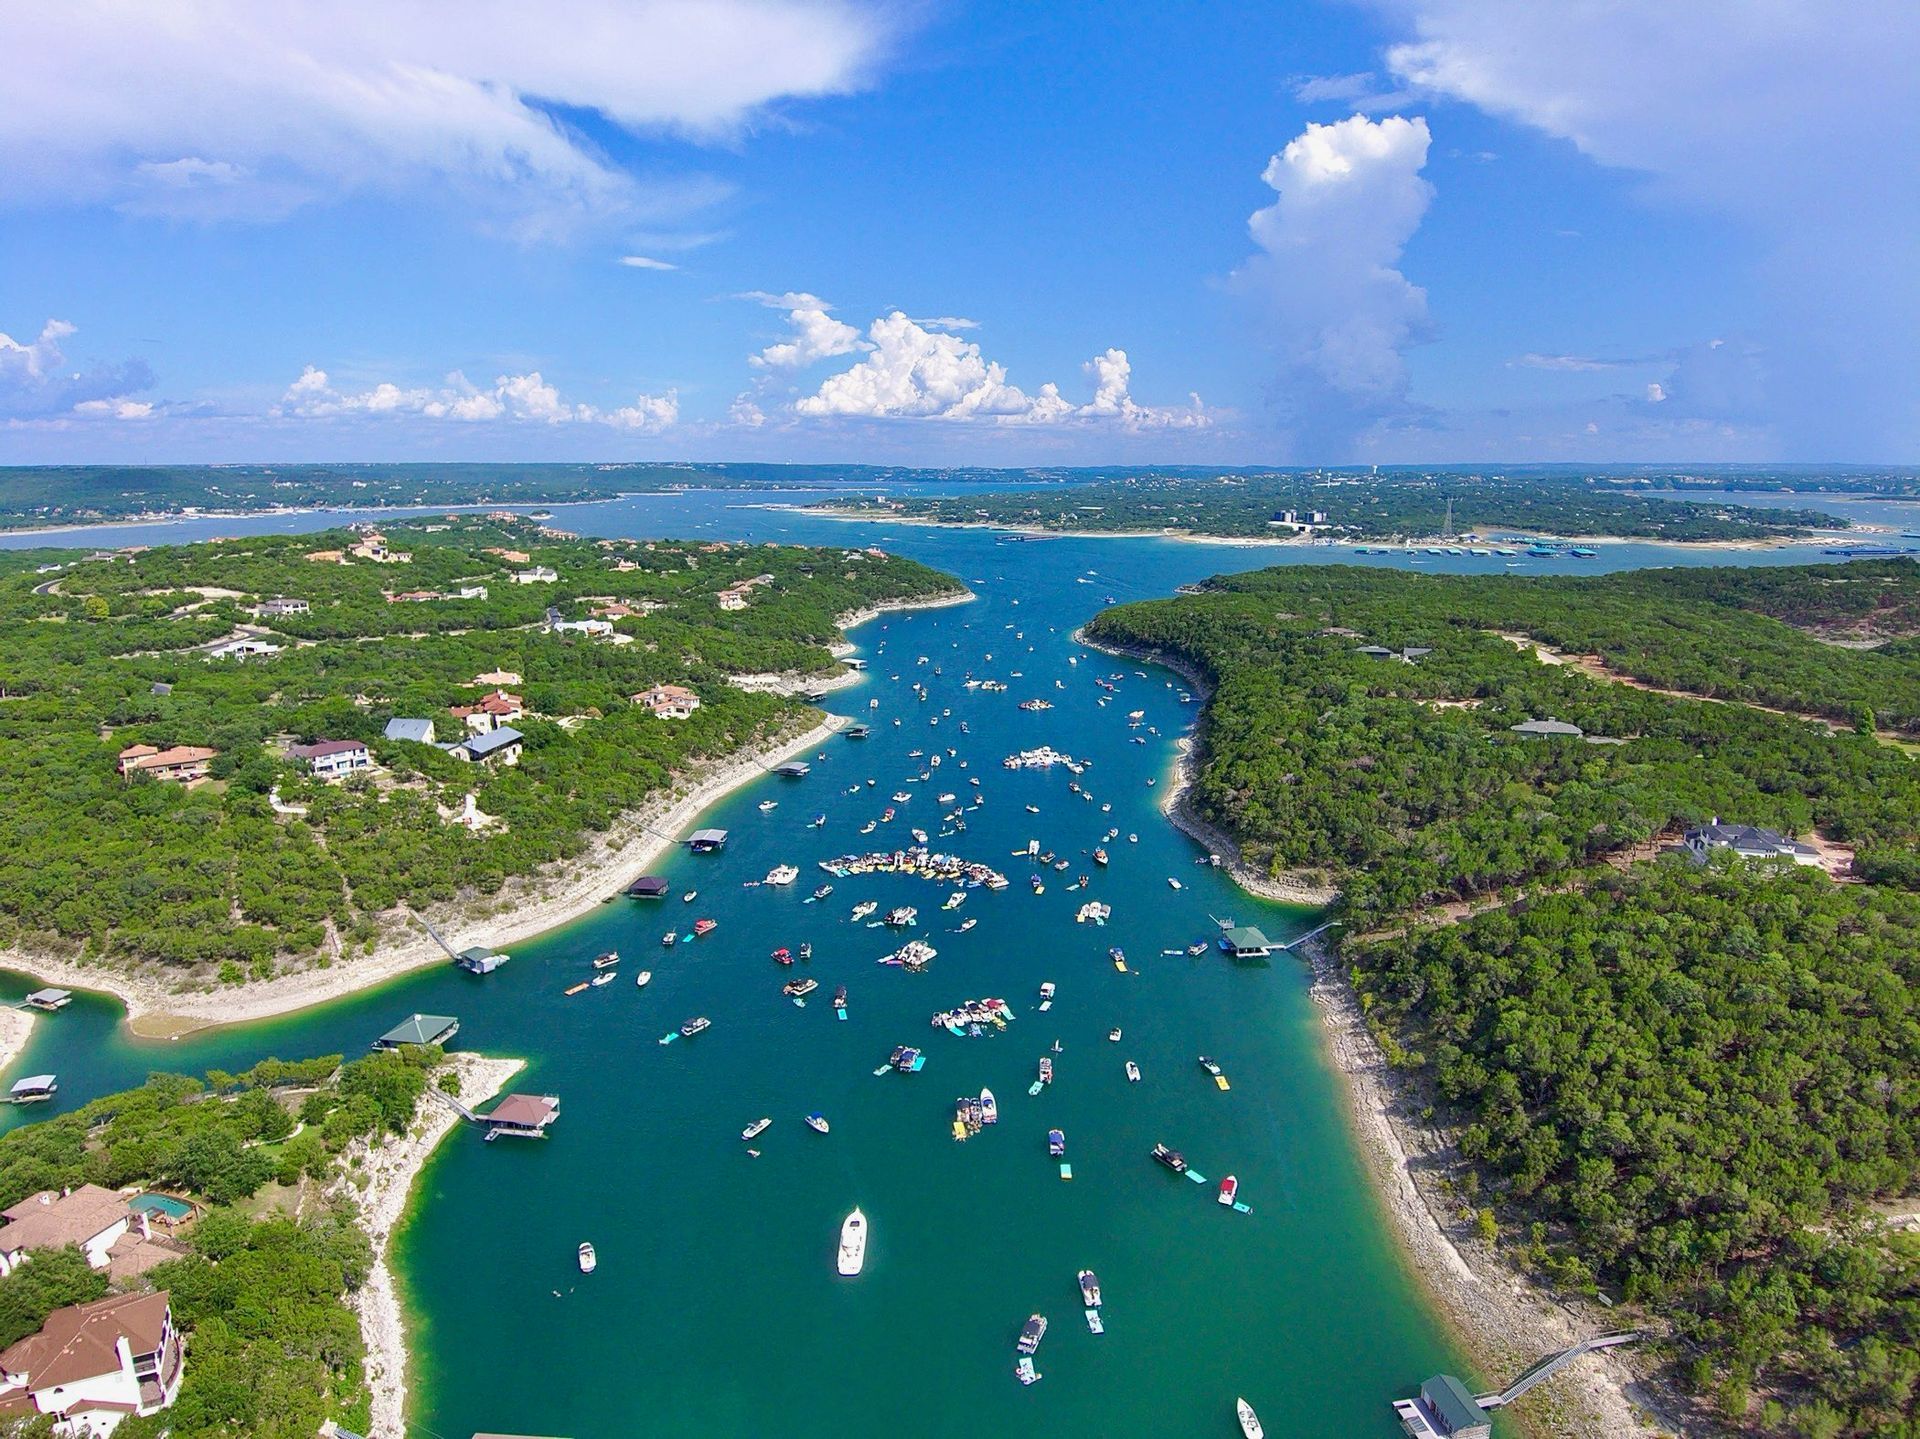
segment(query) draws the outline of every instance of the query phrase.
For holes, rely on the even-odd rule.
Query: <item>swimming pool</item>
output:
[[[187,1202],[170,1196],[154,1193],[142,1193],[130,1199],[130,1208],[175,1221],[191,1218],[194,1212],[193,1206]]]

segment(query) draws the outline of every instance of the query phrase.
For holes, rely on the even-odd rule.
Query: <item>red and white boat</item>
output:
[[[695,936],[703,936],[717,927],[717,921],[711,918],[701,918],[696,920],[693,926],[693,932]]]
[[[1238,1188],[1237,1177],[1230,1174],[1223,1179],[1219,1187],[1218,1196],[1218,1202],[1224,1206],[1232,1206],[1236,1200]]]
[[[790,965],[794,962],[793,957],[789,949],[783,946],[774,950],[771,956],[775,962],[784,965]]]

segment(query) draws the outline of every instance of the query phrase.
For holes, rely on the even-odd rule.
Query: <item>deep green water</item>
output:
[[[488,1144],[459,1132],[430,1163],[396,1253],[415,1326],[414,1422],[420,1434],[883,1436],[1232,1434],[1232,1397],[1247,1394],[1275,1433],[1392,1436],[1388,1401],[1461,1360],[1406,1273],[1346,1131],[1301,965],[1168,956],[1228,916],[1289,938],[1315,917],[1246,898],[1157,812],[1178,737],[1193,718],[1168,677],[1074,646],[1068,635],[1106,600],[1151,597],[1218,570],[1349,557],[1347,553],[1084,539],[1001,545],[989,533],[852,525],[738,508],[738,495],[576,506],[560,521],[594,534],[708,534],[891,546],[967,579],[981,598],[964,607],[885,617],[853,634],[872,672],[828,706],[878,726],[871,741],[832,740],[807,780],[759,779],[703,817],[734,834],[721,856],[674,855],[659,870],[700,900],[610,904],[516,951],[507,968],[482,980],[436,968],[318,1011],[162,1044],[127,1038],[114,1003],[90,996],[41,1023],[14,1073],[57,1070],[63,1107],[140,1081],[150,1069],[240,1068],[264,1054],[350,1053],[415,1009],[459,1015],[459,1046],[529,1058],[518,1088],[561,1095],[564,1114],[548,1142]],[[971,799],[975,774],[987,803],[938,846],[996,865],[1014,884],[942,914],[943,888],[898,877],[839,880],[827,901],[805,905],[821,857],[939,831],[939,792]],[[915,904],[939,958],[920,976],[874,964],[894,941],[847,919],[857,900]],[[1006,997],[1020,1016],[1007,1033],[968,1041],[928,1027],[932,1011],[988,994]],[[1156,1139],[1178,1146],[1211,1180],[1233,1171],[1253,1212],[1237,1215],[1147,1158]],[[803,1009],[782,997],[770,950],[808,940],[820,989]],[[949,1137],[954,1096],[985,1085],[1000,1097],[1001,1124],[963,1145]],[[848,1282],[832,1272],[839,1220],[857,1203],[873,1225],[866,1273]],[[1076,797],[1065,771],[1008,773],[1003,756],[1044,743],[1094,762]],[[1012,1340],[1030,1311],[1051,1317],[1036,1388],[1014,1384]],[[1014,851],[1032,837],[1075,862],[1036,896]],[[1085,1332],[1073,1277],[1093,1266],[1105,1288],[1107,1334]],[[594,952],[624,954],[620,982],[567,999]],[[1676,562],[1675,551],[1612,545],[1580,568]],[[1106,929],[1075,925],[1080,871],[1115,912]],[[704,914],[721,922],[709,938],[663,950],[659,935]],[[930,1054],[920,1075],[871,1074],[903,1042]],[[1061,1182],[1045,1149],[1048,1127],[1064,1129],[1075,1178]],[[697,1013],[714,1019],[706,1035],[661,1047],[657,1037]],[[1057,1082],[1029,1099],[1036,1060],[1058,1039]],[[789,889],[742,886],[784,860],[804,871]],[[916,796],[871,837],[856,833],[902,787]],[[1688,552],[1686,562],[1808,559],[1791,549],[1758,556]],[[1221,1094],[1194,1063],[1201,1052],[1221,1060],[1234,1086]],[[738,1131],[763,1114],[775,1120],[750,1159]],[[295,527],[283,519],[215,522],[219,534]],[[584,1238],[598,1247],[599,1271],[580,1276],[573,1249]],[[967,674],[1006,680],[1005,695],[965,691]],[[1117,825],[1105,872],[1082,857]],[[1498,570],[1500,561],[1459,558],[1422,567]],[[1034,1013],[1039,983],[1060,986],[1053,1012]],[[154,527],[137,538],[192,539],[192,527]],[[828,997],[843,982],[851,1018],[836,1022]],[[915,747],[946,761],[922,784]],[[833,1122],[823,1138],[799,1122],[817,1108]],[[1102,708],[1096,678],[1117,675],[1119,692]],[[1105,954],[1116,943],[1135,973],[1117,974]],[[1031,695],[1055,702],[1044,714],[1014,708]],[[0,998],[32,986],[0,975]]]

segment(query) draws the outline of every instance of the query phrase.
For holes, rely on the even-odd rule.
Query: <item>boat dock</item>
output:
[[[376,1050],[391,1050],[410,1045],[443,1045],[458,1032],[459,1023],[456,1017],[416,1013],[375,1040],[371,1047]]]
[[[48,1012],[54,1012],[70,1004],[74,995],[69,990],[54,988],[44,988],[28,994],[19,1002],[21,1006]]]
[[[1512,1404],[1527,1391],[1586,1354],[1641,1339],[1638,1331],[1622,1331],[1589,1338],[1539,1359],[1503,1390],[1475,1395],[1454,1375],[1436,1374],[1424,1382],[1417,1398],[1394,1401],[1393,1409],[1409,1439],[1490,1439],[1493,1410]]]

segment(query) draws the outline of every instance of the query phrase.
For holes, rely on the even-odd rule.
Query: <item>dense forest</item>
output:
[[[406,1131],[443,1055],[436,1049],[409,1048],[342,1063],[339,1054],[298,1062],[265,1061],[243,1074],[156,1075],[140,1088],[96,1100],[81,1109],[0,1135],[0,1207],[39,1191],[91,1183],[111,1188],[155,1186],[202,1201],[206,1211],[179,1237],[182,1253],[147,1271],[135,1287],[165,1289],[190,1349],[184,1378],[176,1403],[151,1419],[127,1419],[115,1432],[130,1439],[210,1439],[241,1434],[266,1439],[310,1439],[325,1418],[365,1430],[364,1349],[358,1322],[343,1300],[367,1279],[372,1248],[349,1208],[325,1192],[351,1146]],[[35,1252],[33,1262],[0,1279],[0,1335],[16,1338],[36,1331],[53,1308],[102,1297],[109,1280],[71,1249]]]
[[[1496,1207],[1528,1259],[1564,1285],[1605,1290],[1670,1320],[1678,1375],[1739,1428],[1771,1434],[1890,1436],[1920,1433],[1920,1246],[1856,1218],[1872,1199],[1915,1194],[1920,1177],[1920,897],[1871,885],[1838,886],[1804,870],[1760,879],[1736,867],[1670,861],[1609,876],[1582,892],[1551,894],[1459,924],[1342,949],[1372,1023],[1395,1062],[1425,1077],[1453,1120],[1481,1202]]]
[[[1315,868],[1342,885],[1343,961],[1382,1049],[1458,1139],[1457,1192],[1514,1255],[1552,1280],[1653,1314],[1673,1376],[1742,1432],[1807,1436],[1920,1435],[1920,1246],[1869,1221],[1872,1203],[1920,1204],[1920,767],[1875,726],[1916,727],[1920,682],[1908,653],[1920,614],[1920,568],[1903,560],[1835,566],[1633,572],[1590,578],[1477,578],[1300,565],[1213,580],[1190,596],[1106,610],[1088,627],[1092,639],[1174,658],[1210,679],[1194,803],[1274,869]],[[1820,870],[1692,862],[1657,851],[1683,827],[1718,815],[1856,849],[1855,883],[1836,883]],[[1611,674],[1843,719],[1851,726],[1652,691],[1539,657],[1529,640],[1601,657]],[[1471,916],[1426,908],[1449,899],[1508,902]],[[1582,731],[1529,737],[1512,726],[1550,717]]]
[[[77,943],[90,956],[160,961],[178,974],[240,980],[372,942],[383,911],[498,890],[505,880],[574,854],[690,762],[725,755],[807,713],[795,702],[730,687],[727,674],[772,671],[831,673],[836,616],[874,602],[951,591],[952,582],[918,564],[870,551],[575,540],[523,525],[464,519],[388,528],[387,539],[410,563],[378,563],[350,554],[364,536],[344,531],[70,557],[62,570],[0,575],[0,943]],[[515,767],[462,762],[443,748],[467,733],[454,713],[497,687],[478,678],[501,670],[519,676],[524,753]],[[134,744],[215,748],[210,779],[192,786],[118,775],[116,754]],[[287,747],[321,739],[366,741],[376,767],[333,784],[311,778]],[[665,680],[692,686],[703,704],[688,721],[659,721],[628,697]],[[575,620],[619,602],[611,637],[549,631],[547,607]],[[244,633],[280,647],[277,653],[219,660],[206,647]],[[392,717],[431,719],[438,745],[382,738]],[[717,592],[763,574],[743,610],[721,611]],[[258,600],[281,596],[307,601],[308,613],[255,615]],[[469,794],[491,823],[476,831],[453,822]],[[553,583],[512,584],[509,575],[532,564],[556,571]]]
[[[1522,477],[1454,473],[1372,475],[1311,473],[1194,477],[1157,474],[986,494],[882,495],[850,505],[846,500],[821,501],[821,507],[867,515],[1066,531],[1180,533],[1236,537],[1269,537],[1283,532],[1273,524],[1285,511],[1325,513],[1324,527],[1358,540],[1439,537],[1446,533],[1449,502],[1454,535],[1512,530],[1541,535],[1631,537],[1700,542],[1801,535],[1812,529],[1846,529],[1848,521],[1815,510],[1748,507],[1714,501],[1689,502],[1650,497],[1585,478],[1541,473]]]

